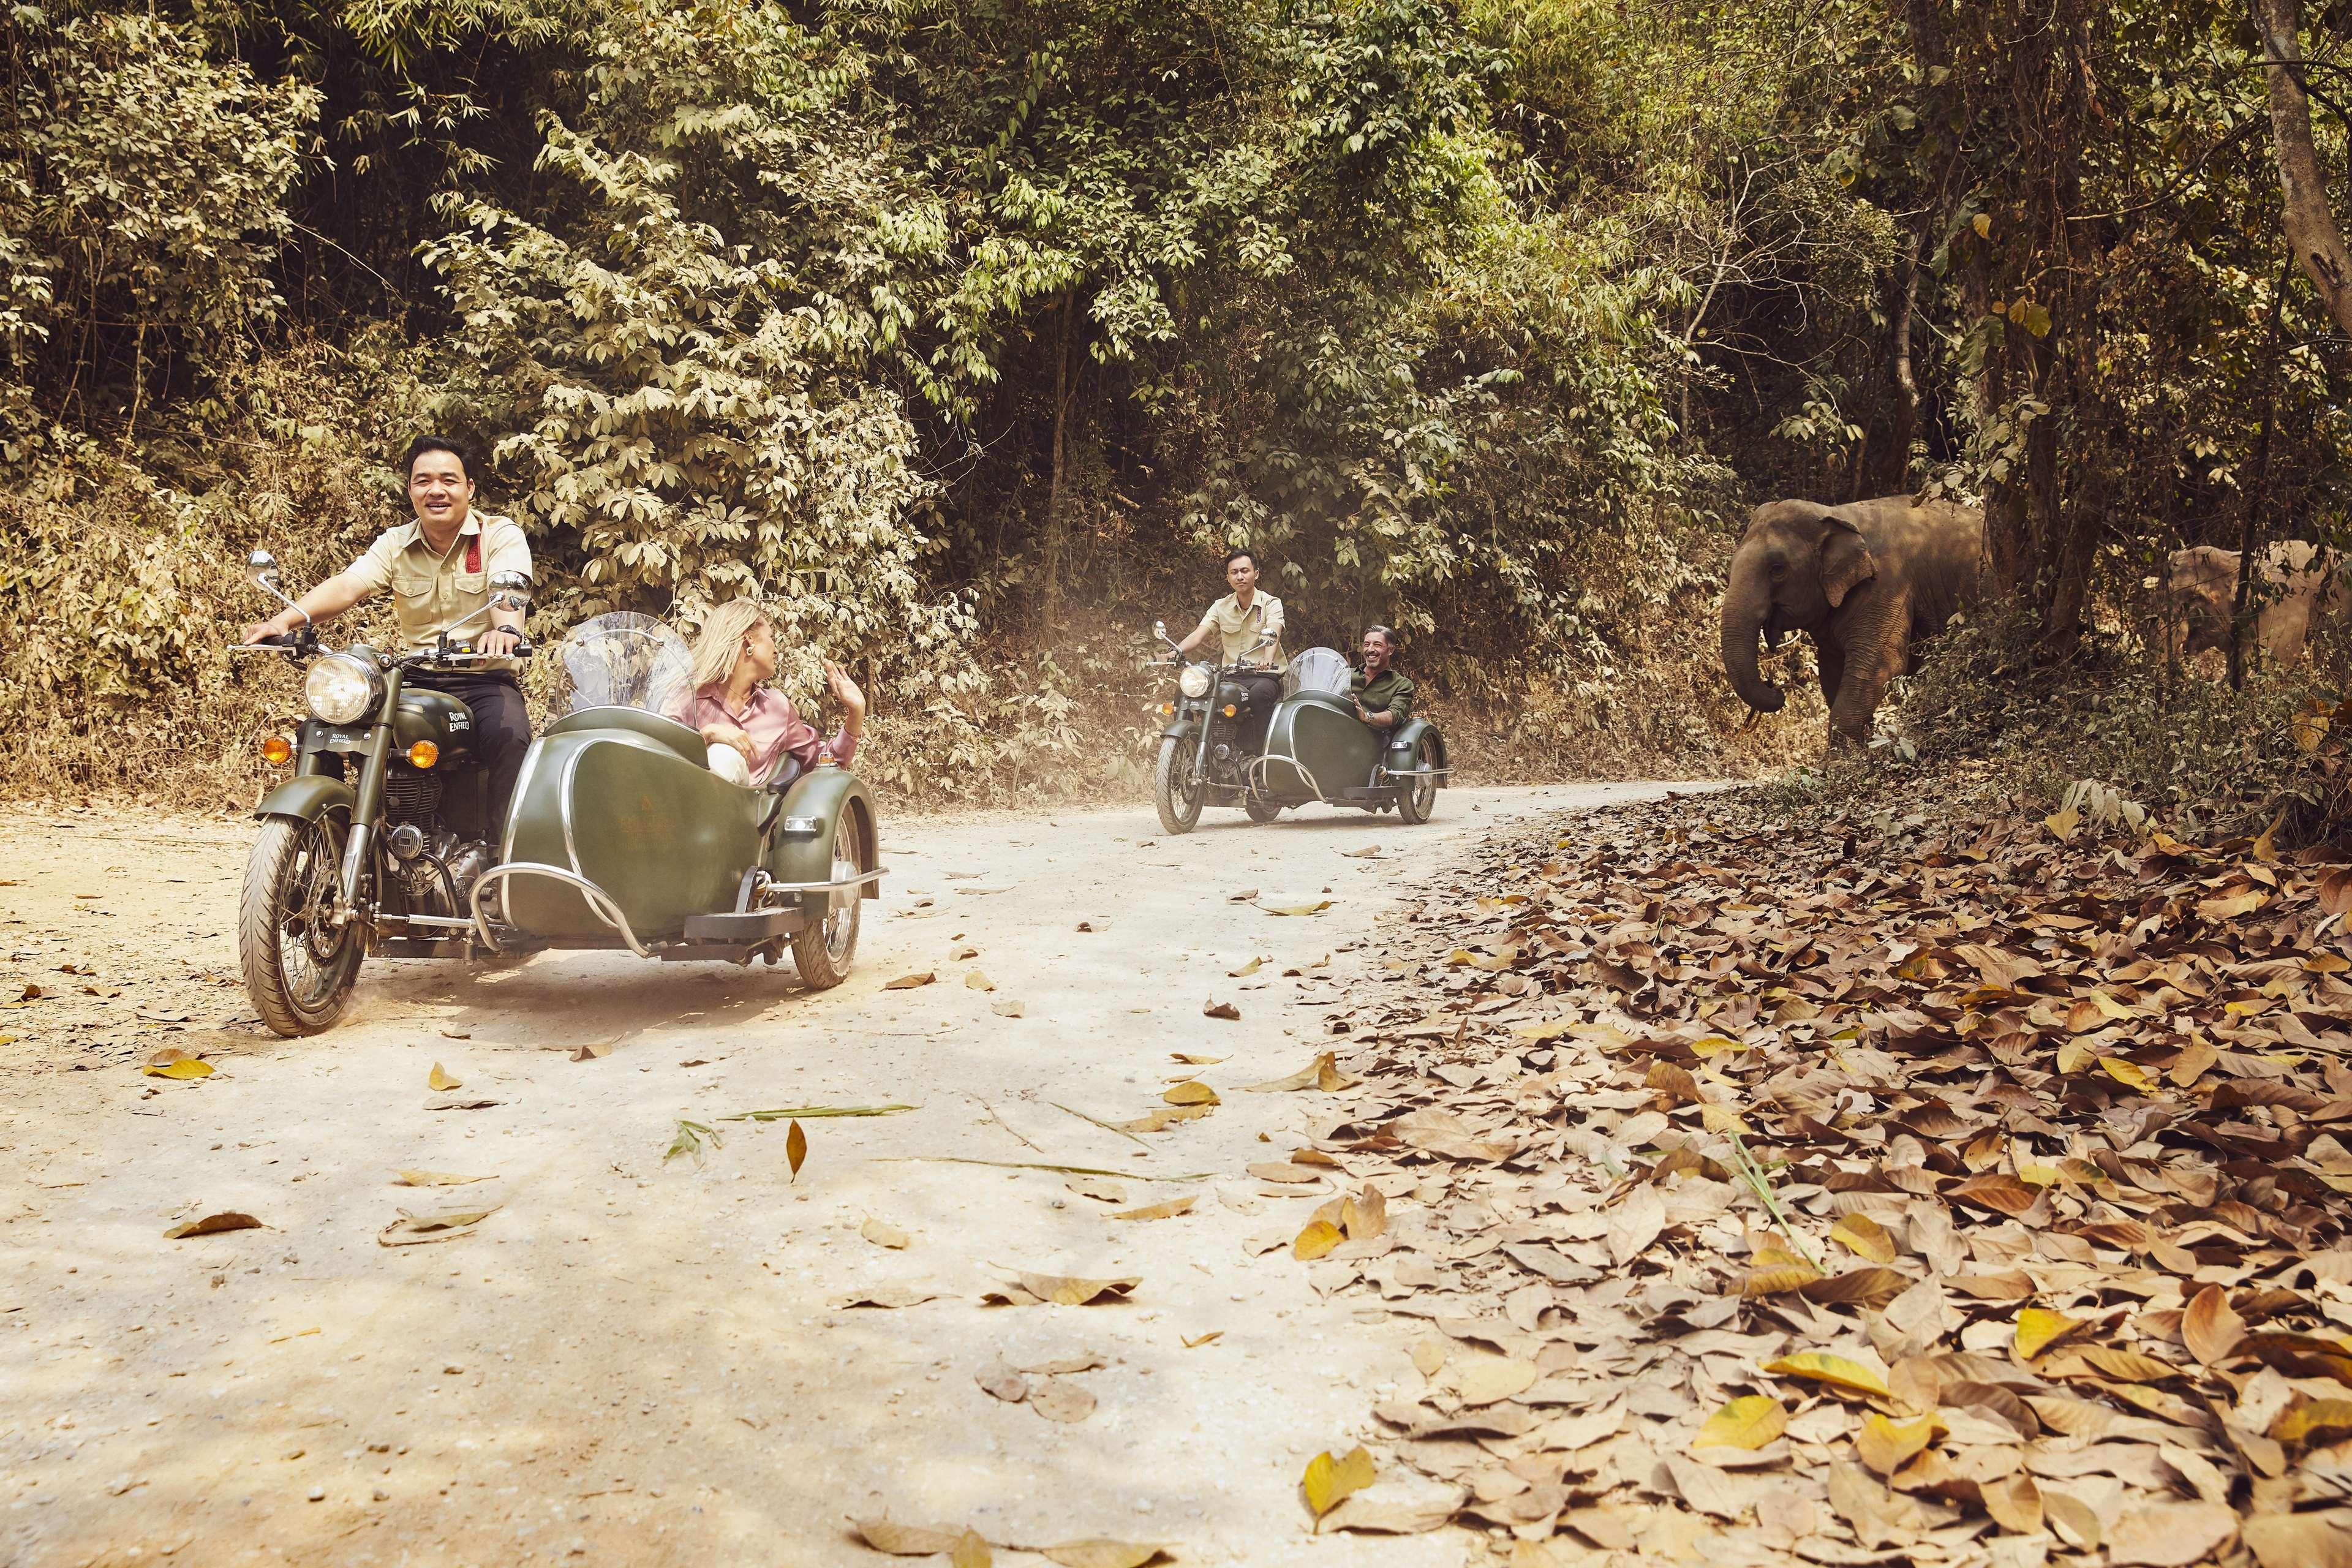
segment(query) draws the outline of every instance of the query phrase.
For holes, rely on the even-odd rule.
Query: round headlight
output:
[[[1179,679],[1180,690],[1187,699],[1198,699],[1207,695],[1212,682],[1211,673],[1205,666],[1191,665],[1185,668]]]
[[[311,667],[305,679],[305,696],[311,714],[331,724],[349,724],[363,717],[375,706],[382,686],[375,673],[356,660],[341,654],[318,660]]]

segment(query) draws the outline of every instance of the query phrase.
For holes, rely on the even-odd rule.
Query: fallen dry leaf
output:
[[[2235,1511],[2225,1506],[2200,1501],[2144,1504],[2123,1511],[2106,1541],[2111,1568],[2184,1568],[2213,1555],[2237,1534],[2239,1522]]]
[[[1759,1449],[1778,1439],[1787,1430],[1789,1412],[1780,1401],[1765,1395],[1749,1395],[1731,1400],[1711,1415],[1692,1440],[1693,1448],[1728,1447],[1750,1450]]]
[[[1157,1544],[1129,1542],[1097,1537],[1037,1548],[1038,1552],[1061,1568],[1150,1568],[1150,1564],[1175,1561],[1166,1549]]]
[[[1169,1104],[1176,1106],[1213,1106],[1222,1103],[1213,1088],[1195,1079],[1188,1079],[1172,1086],[1164,1091],[1162,1097]]]
[[[2225,1292],[2218,1285],[2208,1285],[2190,1300],[2180,1320],[2181,1337],[2194,1357],[2205,1366],[2214,1366],[2228,1359],[2246,1335],[2245,1323],[2229,1305]]]
[[[937,1554],[952,1550],[963,1531],[952,1528],[899,1523],[887,1519],[859,1520],[853,1517],[850,1522],[861,1539],[873,1549],[888,1554],[915,1556]]]
[[[142,1075],[180,1080],[196,1079],[211,1076],[216,1071],[207,1061],[193,1057],[184,1057],[167,1063],[144,1065],[140,1069]]]
[[[967,973],[964,983],[967,988],[985,992],[992,992],[996,988],[982,970],[975,968]]]
[[[870,1243],[889,1249],[904,1249],[908,1246],[911,1238],[908,1233],[869,1215],[863,1223],[859,1234]]]
[[[1152,1220],[1174,1217],[1190,1213],[1198,1202],[1197,1196],[1189,1195],[1152,1205],[1113,1210],[1106,1217],[1117,1220]]]
[[[1866,1468],[1882,1477],[1889,1476],[1927,1447],[1937,1433],[1937,1423],[1930,1416],[1898,1425],[1880,1414],[1867,1415],[1854,1439],[1856,1455]]]
[[[489,1176],[469,1176],[447,1173],[416,1170],[402,1170],[395,1173],[393,1184],[415,1187],[463,1185],[496,1179]]]
[[[955,1541],[949,1552],[950,1568],[992,1568],[993,1558],[990,1544],[977,1531],[967,1526]],[[959,891],[973,891],[978,889],[959,889]]]
[[[1372,1484],[1376,1478],[1376,1467],[1369,1451],[1360,1445],[1339,1459],[1327,1451],[1319,1453],[1307,1465],[1301,1482],[1303,1494],[1313,1515],[1319,1520],[1349,1495]]]
[[[921,972],[899,976],[886,983],[883,988],[887,990],[908,990],[935,984],[937,979],[936,972]]]
[[[1025,1005],[1018,999],[1003,999],[991,1004],[992,1012],[1000,1016],[1018,1019],[1025,1016]]]
[[[1292,1244],[1293,1256],[1300,1260],[1312,1261],[1325,1257],[1346,1238],[1341,1227],[1328,1220],[1314,1219],[1303,1227]]]
[[[165,1239],[180,1239],[245,1229],[263,1228],[262,1223],[249,1214],[234,1211],[222,1211],[172,1226],[163,1233]]]
[[[379,1232],[378,1240],[381,1246],[394,1247],[445,1242],[471,1233],[473,1228],[501,1206],[494,1205],[482,1209],[419,1215],[412,1215],[404,1210],[396,1211],[400,1217]]]
[[[1097,1407],[1096,1396],[1078,1384],[1063,1377],[1052,1377],[1030,1392],[1029,1407],[1044,1418],[1064,1424],[1074,1424],[1084,1421]]]
[[[1046,1303],[1071,1306],[1125,1300],[1141,1278],[1136,1277],[1100,1279],[1026,1273],[1017,1275],[1017,1286],[1003,1287],[982,1297],[992,1304],[1019,1305]]]
[[[447,1072],[440,1063],[436,1062],[432,1065],[428,1077],[428,1089],[436,1092],[445,1092],[461,1088],[463,1082]]]
[[[795,1183],[807,1154],[807,1138],[802,1124],[796,1118],[788,1122],[786,1147],[791,1180]]]
[[[1238,1008],[1234,1004],[1213,1001],[1205,1003],[1202,1012],[1204,1016],[1227,1021],[1239,1021],[1242,1016]]]

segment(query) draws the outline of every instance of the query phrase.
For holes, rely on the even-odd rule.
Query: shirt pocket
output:
[[[436,611],[436,580],[434,573],[410,570],[395,570],[391,584],[400,628],[404,635],[414,637],[429,630]]]

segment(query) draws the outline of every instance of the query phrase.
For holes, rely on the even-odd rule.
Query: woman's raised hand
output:
[[[866,700],[860,688],[843,666],[831,659],[824,659],[822,663],[831,693],[848,713],[862,715],[866,708]]]

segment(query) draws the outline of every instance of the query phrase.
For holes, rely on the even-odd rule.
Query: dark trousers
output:
[[[487,837],[495,847],[499,840],[531,734],[526,704],[515,676],[507,672],[446,671],[415,669],[407,676],[405,684],[440,691],[466,703],[475,721],[472,751],[488,771]]]
[[[1263,752],[1274,710],[1283,695],[1283,678],[1277,674],[1251,672],[1232,675],[1229,679],[1242,685],[1250,694],[1249,711],[1241,718],[1237,750],[1244,756],[1255,756]]]

